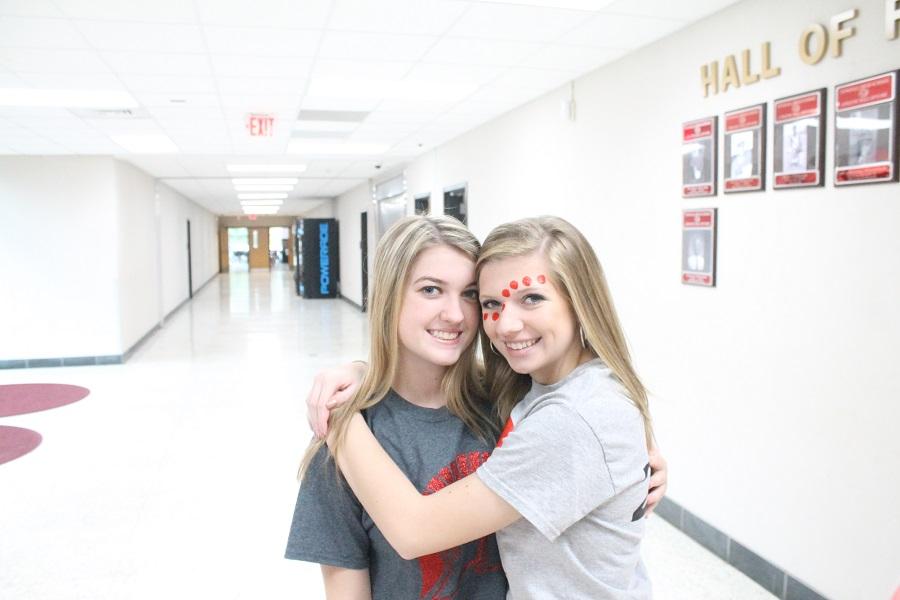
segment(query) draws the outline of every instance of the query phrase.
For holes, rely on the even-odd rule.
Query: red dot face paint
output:
[[[518,282],[514,280],[509,282],[509,288],[513,289],[514,290],[518,288]]]
[[[492,315],[492,319],[493,321],[497,321],[499,319],[499,315],[500,316],[498,312],[494,312]]]
[[[528,286],[530,286],[532,282],[531,278],[528,276],[526,276],[522,278],[522,281],[523,285]]]
[[[505,310],[506,304],[507,303],[503,303],[501,306],[501,312],[503,312]]]
[[[503,289],[501,293],[503,297],[510,297],[510,293],[509,289]]]
[[[483,314],[483,319],[485,322],[488,318],[488,313],[486,312],[484,313]]]
[[[545,275],[538,275],[537,279],[538,283],[542,284],[546,283],[546,279]]]

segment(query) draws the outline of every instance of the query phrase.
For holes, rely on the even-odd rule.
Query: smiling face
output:
[[[549,263],[542,254],[534,253],[528,255],[495,260],[486,263],[482,268],[479,280],[483,325],[494,346],[508,361],[511,368],[518,373],[531,375],[534,380],[543,384],[551,384],[563,378],[581,362],[584,350],[579,337],[578,324],[571,306],[559,289],[551,280]]]
[[[428,248],[419,253],[410,271],[399,316],[400,361],[403,368],[413,373],[418,368],[426,370],[435,367],[445,368],[456,363],[462,352],[472,343],[477,330],[478,306],[474,261],[464,253],[445,245]]]

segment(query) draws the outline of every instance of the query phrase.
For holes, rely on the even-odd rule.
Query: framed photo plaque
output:
[[[766,103],[725,113],[724,140],[724,168],[723,183],[725,193],[764,190],[765,162]]]
[[[824,111],[826,90],[822,88],[817,90],[774,101],[774,128],[773,188],[777,189],[818,186],[824,185],[825,115]]]
[[[683,210],[682,273],[682,284],[715,287],[716,265],[716,236],[717,208]]]
[[[837,86],[835,90],[835,165],[834,184],[838,186],[866,183],[898,181],[897,139],[898,95],[898,71],[894,71]]]
[[[683,178],[682,196],[686,198],[694,197],[715,196],[716,190],[717,152],[716,148],[717,130],[717,117],[714,116],[694,121],[684,123],[682,132]]]

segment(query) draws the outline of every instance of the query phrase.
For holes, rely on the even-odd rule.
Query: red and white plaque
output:
[[[774,101],[774,127],[773,188],[778,189],[817,186],[824,185],[824,104],[826,89],[817,90]]]
[[[897,139],[898,97],[898,70],[864,79],[837,86],[835,92],[835,185],[839,186],[863,183],[898,181]]]
[[[717,208],[683,210],[682,270],[682,283],[685,284],[711,287],[715,286],[716,264],[716,236]]]
[[[763,104],[725,113],[724,138],[724,167],[723,184],[725,193],[764,190],[765,154],[765,120],[766,104]]]
[[[683,179],[682,196],[686,198],[712,196],[716,194],[716,161],[717,117],[714,116],[682,124]]]

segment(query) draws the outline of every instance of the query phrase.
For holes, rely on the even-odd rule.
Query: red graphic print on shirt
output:
[[[514,429],[514,424],[511,418],[509,418],[506,423],[498,439],[496,446],[498,448],[502,447],[505,439]]]
[[[420,600],[463,600],[458,596],[462,581],[472,574],[477,575],[498,572],[501,568],[500,564],[492,560],[488,553],[488,536],[477,541],[477,549],[473,558],[463,563],[463,550],[462,546],[418,558],[422,581],[422,585],[419,596]],[[477,468],[487,460],[489,453],[476,451],[465,454],[460,454],[448,465],[440,470],[430,481],[422,493],[427,496],[475,472]]]

